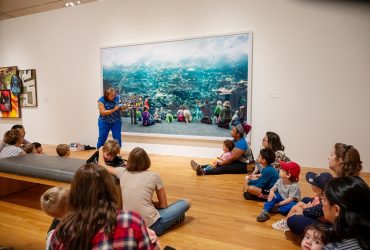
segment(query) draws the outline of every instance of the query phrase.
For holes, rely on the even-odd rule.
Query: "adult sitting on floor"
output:
[[[252,152],[245,137],[245,135],[249,133],[251,126],[246,123],[240,123],[233,127],[231,131],[231,135],[234,139],[235,145],[234,149],[231,152],[231,156],[228,160],[223,160],[217,163],[217,167],[215,168],[204,170],[207,165],[200,165],[193,160],[191,160],[191,167],[196,171],[197,175],[206,175],[229,174],[243,174],[247,173],[247,165],[254,162],[254,160]]]
[[[4,138],[3,141],[5,144],[3,148],[0,153],[0,159],[10,157],[17,156],[25,154],[24,150],[20,148],[23,142],[24,134],[22,130],[20,129],[11,129],[4,134]]]
[[[336,143],[328,158],[329,168],[333,170],[337,177],[350,176],[360,178],[359,175],[362,168],[362,162],[360,159],[360,155],[356,148],[352,146],[341,143]],[[293,215],[287,219],[287,224],[291,231],[293,233],[297,235],[303,235],[305,227],[315,222],[310,218],[306,216],[302,215]],[[305,199],[302,200],[305,201]]]
[[[126,168],[120,167],[114,168],[106,165],[102,159],[102,157],[99,157],[99,164],[104,166],[108,171],[119,179],[121,188],[123,204],[123,208],[139,212],[143,218],[147,226],[154,231],[159,236],[163,234],[171,227],[182,223],[185,218],[185,212],[189,210],[191,201],[188,199],[181,199],[169,205],[167,202],[167,198],[163,182],[160,176],[156,173],[148,170],[151,165],[150,159],[144,149],[136,147],[130,152]],[[155,192],[158,200],[154,202],[153,198]],[[103,155],[103,150],[99,148],[99,153]]]

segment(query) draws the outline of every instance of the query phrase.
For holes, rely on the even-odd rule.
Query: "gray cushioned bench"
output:
[[[73,158],[62,158],[62,157],[39,154],[25,154],[25,155],[0,159],[0,172],[32,177],[46,179],[61,182],[65,182],[69,183],[72,181],[75,171],[87,161]]]

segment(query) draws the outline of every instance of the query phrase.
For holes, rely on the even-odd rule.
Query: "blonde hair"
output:
[[[61,157],[62,157],[66,156],[68,151],[70,151],[70,146],[67,144],[59,144],[58,146],[57,144],[56,150],[57,154]]]
[[[41,209],[47,214],[55,218],[62,218],[68,213],[69,207],[69,189],[61,187],[54,187],[49,189],[41,196],[40,201]]]
[[[120,147],[119,143],[115,140],[108,140],[103,146],[103,152],[107,152],[109,156],[115,156],[119,154],[120,152]]]

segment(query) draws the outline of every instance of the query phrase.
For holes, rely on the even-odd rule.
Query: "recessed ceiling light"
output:
[[[68,7],[69,5],[69,3],[66,3],[65,6]]]

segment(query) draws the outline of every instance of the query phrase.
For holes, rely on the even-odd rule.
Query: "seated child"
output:
[[[183,107],[179,107],[181,108],[178,110],[176,115],[177,115],[178,122],[184,122],[185,120]]]
[[[102,150],[105,164],[112,167],[125,167],[125,160],[120,155],[120,149],[119,143],[115,140],[108,140],[103,146]],[[94,163],[98,164],[99,160],[99,150],[98,150],[85,162],[90,163]]]
[[[304,250],[320,250],[324,247],[323,246],[329,243],[333,233],[332,232],[329,228],[324,226],[320,224],[313,224],[311,225],[306,227],[304,233],[304,237],[301,243],[301,249]]]
[[[278,212],[284,215],[288,214],[291,208],[295,205],[300,198],[300,189],[298,183],[300,171],[300,167],[297,163],[293,162],[280,162],[281,170],[279,174],[280,177],[275,184],[271,189],[268,197],[268,201],[264,205],[263,209],[260,214],[256,219],[260,222],[264,222],[270,218],[269,214],[274,208],[276,212]]]
[[[60,144],[56,146],[56,151],[58,155],[58,156],[63,157],[69,157],[70,155],[70,146],[66,144]]]
[[[172,110],[168,110],[166,116],[166,122],[168,123],[172,123],[174,119],[172,114],[171,111]]]
[[[63,219],[67,214],[69,210],[69,190],[66,188],[58,187],[54,187],[49,189],[41,196],[40,201],[41,208],[45,213],[54,218],[52,223],[48,231],[47,238],[46,249],[49,249],[50,241],[52,235],[55,229],[59,224],[61,219]]]
[[[228,159],[232,156],[231,152],[235,145],[235,143],[231,140],[225,140],[223,143],[223,149],[224,153],[222,153],[220,157],[218,157],[215,159],[211,160],[211,161],[208,166],[205,167],[204,170],[208,170],[217,167],[217,163]]]
[[[154,125],[154,121],[151,118],[151,116],[149,112],[147,107],[145,106],[144,105],[142,116],[142,124],[143,126],[147,126]]]
[[[34,148],[34,144],[30,143],[31,144],[22,144],[21,149],[23,149],[27,154],[29,153],[33,153]]]
[[[261,199],[266,199],[269,191],[279,178],[279,174],[275,168],[271,165],[275,160],[275,153],[269,148],[262,148],[257,160],[262,166],[263,168],[261,172],[261,177],[254,176],[250,179],[246,177],[246,183],[244,189],[244,195],[243,193],[244,198],[248,200]]]
[[[294,215],[309,217],[301,219],[297,217],[291,219],[294,225],[298,224],[302,233],[304,228],[311,224],[323,222],[326,223],[323,212],[321,199],[324,189],[326,185],[333,177],[330,173],[324,172],[326,173],[317,174],[309,171],[306,175],[307,182],[311,184],[311,188],[316,195],[312,198],[306,197],[301,200],[297,205],[293,206],[291,210],[288,214],[286,219],[283,219],[272,224],[273,229],[284,231],[289,229],[287,224],[287,220]],[[296,218],[298,220],[295,222]]]
[[[159,123],[161,123],[161,117],[159,113],[159,109],[157,108],[156,107],[155,112],[153,116],[153,118],[154,122]]]
[[[43,153],[43,149],[41,144],[38,142],[33,142],[34,147],[34,151],[33,152],[37,154],[41,154]]]

